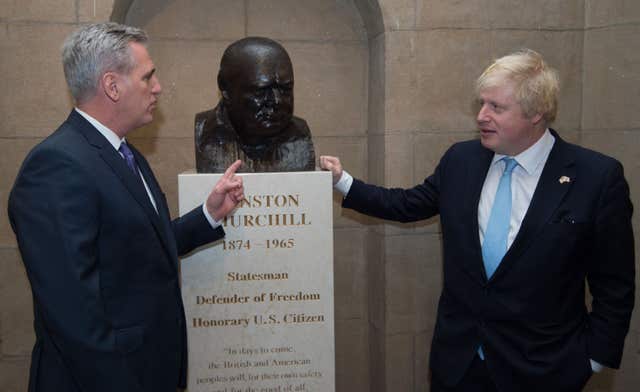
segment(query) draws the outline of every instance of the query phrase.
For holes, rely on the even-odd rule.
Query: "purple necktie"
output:
[[[158,212],[155,202],[146,184],[145,184],[137,165],[133,154],[131,150],[124,141],[122,142],[118,150],[123,155],[127,165],[130,168],[138,182],[145,187],[148,196],[156,212]]]
[[[122,153],[126,162],[128,167],[130,168],[137,178],[139,178],[139,171],[133,154],[131,150],[127,145],[125,142],[122,142],[118,150],[118,151]]]

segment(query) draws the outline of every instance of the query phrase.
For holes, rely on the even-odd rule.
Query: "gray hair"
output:
[[[72,33],[65,41],[62,47],[62,59],[65,77],[71,93],[77,103],[81,103],[94,96],[101,77],[105,72],[110,71],[128,73],[135,65],[129,49],[129,43],[134,42],[144,44],[149,40],[147,34],[141,29],[114,23],[98,23],[84,26]]]

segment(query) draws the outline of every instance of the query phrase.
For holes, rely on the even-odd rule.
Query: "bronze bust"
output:
[[[255,172],[311,171],[315,169],[315,155],[309,128],[303,119],[293,116],[294,102],[293,91],[294,81],[292,64],[288,54],[280,44],[270,39],[259,37],[248,37],[235,42],[228,47],[223,54],[217,79],[221,95],[220,101],[214,109],[196,114],[195,120],[196,167],[199,173],[221,173],[238,158],[244,163],[238,171]]]

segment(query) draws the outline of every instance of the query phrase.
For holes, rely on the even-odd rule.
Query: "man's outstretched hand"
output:
[[[343,171],[339,158],[331,156],[320,156],[320,167],[325,170],[332,172],[333,184],[335,185],[340,179],[342,175]]]
[[[206,208],[210,215],[217,221],[219,221],[232,211],[244,198],[244,191],[242,178],[235,175],[237,170],[242,164],[242,160],[238,160],[231,164],[227,169],[221,178],[216,183],[206,201]]]

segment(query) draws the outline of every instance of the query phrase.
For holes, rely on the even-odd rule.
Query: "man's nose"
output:
[[[154,83],[152,89],[152,93],[156,95],[159,95],[162,91],[162,87],[156,75],[153,75],[153,80],[152,82]]]
[[[477,122],[484,122],[488,121],[487,114],[487,106],[486,104],[482,104],[480,107],[480,108],[477,115]]]
[[[276,105],[280,103],[282,99],[282,94],[279,88],[275,87],[270,89],[269,90],[268,97],[268,101]]]

